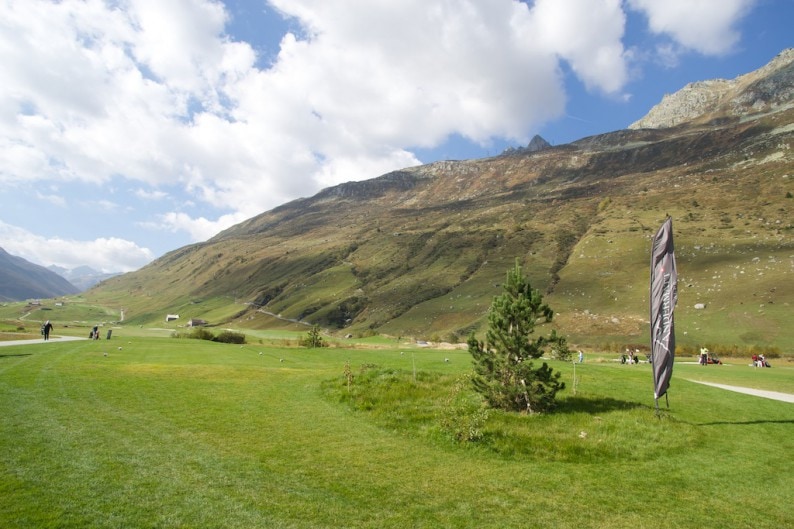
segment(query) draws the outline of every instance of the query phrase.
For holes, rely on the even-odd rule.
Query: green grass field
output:
[[[658,418],[654,412],[649,365],[623,366],[606,356],[590,356],[579,366],[554,362],[568,384],[555,414],[528,417],[491,412],[477,442],[459,444],[441,424],[452,413],[467,413],[455,388],[471,366],[467,351],[422,349],[379,340],[370,348],[310,350],[275,346],[277,336],[264,333],[243,346],[149,336],[140,329],[119,328],[109,340],[0,347],[0,528],[236,528],[575,527],[579,528],[704,527],[780,528],[794,525],[794,437],[794,404],[734,393],[690,382],[700,380],[794,393],[794,366],[782,360],[771,369],[755,370],[738,358],[733,365],[703,367],[682,362],[675,367],[669,405]],[[353,374],[348,387],[344,366]]]

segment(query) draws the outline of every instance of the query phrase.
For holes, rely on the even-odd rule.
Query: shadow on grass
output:
[[[590,413],[588,414],[603,413],[621,410],[628,410],[648,407],[639,403],[614,399],[609,397],[595,398],[569,397],[564,400],[559,401],[557,406],[554,411],[556,413]]]
[[[33,354],[29,353],[20,353],[16,354],[0,354],[0,358],[13,357],[19,357],[30,356]]]

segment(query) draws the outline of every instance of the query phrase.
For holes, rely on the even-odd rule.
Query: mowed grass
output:
[[[568,384],[556,413],[534,417],[490,413],[479,442],[459,444],[439,424],[450,412],[456,385],[471,367],[467,352],[398,348],[314,350],[129,336],[119,329],[110,340],[2,347],[0,360],[0,528],[194,527],[198,528],[431,527],[725,527],[780,528],[794,523],[793,439],[794,405],[730,392],[690,382],[697,379],[793,392],[794,369],[788,363],[758,371],[740,362],[730,366],[676,365],[669,406],[658,418],[654,412],[649,367],[590,361],[575,366],[554,362]],[[349,391],[344,366],[349,365],[352,378]]]

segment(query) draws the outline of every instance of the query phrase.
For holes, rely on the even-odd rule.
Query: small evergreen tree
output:
[[[544,354],[544,347],[550,344],[559,348],[567,349],[566,342],[553,331],[549,337],[531,339],[537,319],[542,318],[548,323],[553,318],[553,311],[543,300],[541,293],[532,287],[523,275],[517,259],[514,269],[508,271],[502,294],[494,298],[488,316],[489,327],[487,331],[485,343],[478,341],[473,332],[468,341],[468,349],[473,358],[475,375],[472,380],[475,390],[480,393],[491,407],[513,411],[525,411],[529,413],[548,411],[554,406],[556,393],[565,387],[558,372],[554,372],[545,362],[537,368],[533,362]]]
[[[300,340],[300,345],[311,348],[327,347],[328,343],[324,340],[320,334],[320,329],[319,325],[314,325],[310,330],[306,338]]]

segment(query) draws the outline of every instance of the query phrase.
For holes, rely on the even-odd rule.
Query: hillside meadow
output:
[[[167,313],[204,319],[219,327],[268,328],[264,312],[348,334],[376,333],[425,339],[464,340],[471,331],[484,332],[488,307],[517,259],[533,286],[543,292],[554,311],[557,330],[581,345],[643,342],[648,334],[649,259],[652,237],[665,218],[672,217],[679,278],[676,321],[679,343],[693,348],[707,343],[722,348],[778,347],[783,353],[794,353],[794,327],[789,323],[794,294],[793,182],[791,154],[794,108],[784,105],[773,112],[755,114],[744,119],[711,119],[663,129],[615,131],[532,153],[521,152],[480,159],[441,162],[395,171],[366,181],[341,184],[259,214],[203,242],[173,250],[139,270],[111,278],[81,295],[82,301],[125,311],[125,323],[154,327]]]
[[[682,359],[675,367],[668,403],[659,416],[654,412],[649,365],[622,366],[613,355],[588,353],[583,365],[551,361],[567,383],[555,413],[535,417],[500,413],[479,414],[466,381],[471,362],[466,350],[425,348],[380,336],[320,349],[296,348],[297,332],[252,330],[244,346],[168,337],[168,330],[117,326],[111,340],[43,343],[0,347],[0,526],[7,528],[194,527],[198,528],[447,527],[727,527],[780,528],[794,523],[792,466],[794,405],[696,384],[697,380],[794,393],[794,366],[785,358],[768,369],[753,369],[741,358],[719,366],[699,366]],[[461,428],[471,428],[473,441],[459,441]]]

